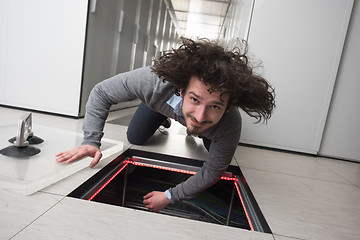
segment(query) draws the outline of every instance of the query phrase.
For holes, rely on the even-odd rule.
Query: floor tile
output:
[[[99,171],[122,153],[120,151],[119,153],[110,155],[109,157],[103,159],[94,167],[93,168],[87,167],[73,174],[69,177],[67,177],[39,191],[49,193],[65,196],[72,192],[75,189]],[[124,151],[126,150],[125,148]]]
[[[4,191],[0,189],[0,226],[1,230],[0,239],[9,239],[28,225],[30,224],[37,218],[48,210],[63,198],[62,196],[52,195],[54,194],[36,193],[27,197]]]
[[[303,177],[320,180],[336,182],[343,183],[348,183],[345,179],[337,175],[333,175],[335,173],[320,163],[317,157],[308,156],[304,155],[288,153],[284,152],[261,149],[260,148],[248,147],[239,146],[235,154],[235,158],[240,166],[240,167],[244,167],[256,169],[271,172]]]
[[[350,182],[356,186],[360,188],[360,163],[333,159],[329,158],[319,158],[318,160],[320,164],[324,166],[329,169],[337,175],[340,176]]]
[[[8,189],[20,192],[26,195],[31,194],[60,180],[69,176],[76,172],[88,167],[93,158],[88,157],[71,164],[59,163],[55,161],[55,155],[61,151],[73,149],[81,144],[82,140],[82,135],[70,131],[60,130],[57,128],[38,125],[38,133],[44,141],[43,143],[27,147],[25,150],[32,148],[38,149],[39,153],[33,156],[23,157],[18,157],[0,155],[0,189]],[[102,152],[104,159],[122,150],[123,146],[123,142],[107,139],[103,139]],[[12,133],[6,127],[0,126],[0,134],[1,138],[0,145],[0,149],[13,147],[9,149],[14,150],[13,146],[6,140],[12,137]],[[14,147],[16,151],[19,151],[19,148]]]
[[[306,239],[294,238],[286,236],[274,235],[274,239],[277,240],[304,240]]]
[[[133,146],[127,141],[126,136],[126,131],[127,127],[111,124],[107,124],[104,129],[104,138],[111,139],[122,142],[123,144],[123,150],[116,154],[112,154],[107,158],[102,158],[101,160],[94,168],[86,167],[81,171],[74,174],[70,177],[62,180],[42,190],[42,192],[45,192],[59,194],[65,196],[67,195],[84,182],[100,170],[118,156],[124,151]],[[66,150],[71,150],[69,149],[63,149]],[[54,159],[55,162],[55,156]]]
[[[66,198],[16,236],[14,239],[115,239],[208,239],[234,239],[273,240],[272,235],[207,223],[190,220],[159,214],[119,207],[76,199],[70,198]]]
[[[258,170],[242,167],[242,171],[249,184],[250,187],[272,231],[275,234],[303,239],[325,239],[329,240],[336,239],[357,239],[360,234],[360,217],[360,190],[353,185],[312,179]]]

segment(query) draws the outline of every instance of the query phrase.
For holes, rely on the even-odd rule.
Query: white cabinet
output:
[[[353,10],[344,49],[332,99],[321,146],[319,153],[321,155],[357,161],[360,161],[360,128],[359,124],[360,114],[360,109],[359,105],[360,101],[360,83],[359,79],[360,73],[359,63],[360,49],[359,43],[360,41],[360,1],[355,1]]]
[[[56,1],[42,0],[1,0],[0,5],[0,57],[0,89],[0,104],[51,112],[74,116],[78,116],[79,108],[84,50],[88,0],[82,0],[73,1],[69,0]]]
[[[277,106],[272,117],[267,125],[254,125],[254,120],[243,114],[244,119],[241,142],[244,143],[307,153],[316,154],[319,150],[335,81],[352,8],[353,0],[261,0],[255,0],[248,41],[250,52],[263,62],[263,69],[258,70],[272,83],[276,91],[276,102]]]

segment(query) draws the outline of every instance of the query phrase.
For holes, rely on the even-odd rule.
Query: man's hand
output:
[[[56,154],[56,161],[59,162],[63,162],[70,163],[72,162],[88,156],[93,158],[92,163],[91,161],[90,166],[91,168],[95,166],[99,161],[101,159],[102,155],[101,151],[97,147],[90,145],[83,145],[69,151],[63,152]]]
[[[166,197],[165,192],[153,191],[144,196],[143,204],[144,204],[146,208],[153,212],[159,212],[169,204],[172,202]]]

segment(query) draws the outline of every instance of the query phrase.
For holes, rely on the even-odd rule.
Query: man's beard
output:
[[[203,129],[205,128],[199,127],[194,125],[190,123],[186,123],[190,125],[190,128],[187,126],[186,130],[188,135],[200,136],[207,128]],[[196,118],[194,118],[191,114],[187,114],[185,115],[192,120],[189,121],[193,120],[191,121],[197,122]],[[203,121],[205,122],[201,122],[204,123],[211,124],[213,122],[209,121]]]
[[[195,128],[193,125],[192,129],[189,129],[187,126],[186,130],[188,135],[198,136],[202,134],[203,130],[202,132],[200,128],[195,126]]]

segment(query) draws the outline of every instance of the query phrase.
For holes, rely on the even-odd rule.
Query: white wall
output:
[[[80,94],[86,23],[88,0],[82,0],[73,1],[69,0],[56,1],[44,0],[1,0],[0,5],[0,73],[0,83],[1,91],[0,104],[77,116],[79,109]]]
[[[254,120],[243,114],[244,121],[241,142],[251,144],[307,153],[316,154],[319,150],[328,110],[342,50],[353,1],[347,0],[255,0],[248,42],[250,51],[254,56],[262,61],[264,67],[260,72],[275,86],[277,107],[268,125],[254,125]]]
[[[8,22],[8,11],[5,10],[8,9],[9,1],[0,1],[0,104],[4,102],[5,96],[5,87],[6,67],[6,51],[7,39],[4,34],[7,30],[8,26],[7,20]]]
[[[360,161],[360,89],[360,66],[359,62],[360,52],[360,6],[359,1],[355,1],[343,53],[334,91],[333,96],[320,151],[320,155],[328,156],[351,160]]]
[[[247,40],[251,17],[253,4],[254,0],[233,0],[223,26],[222,27],[220,35],[220,39],[225,40],[230,46],[237,43],[232,40],[237,39],[237,38],[241,40]]]

